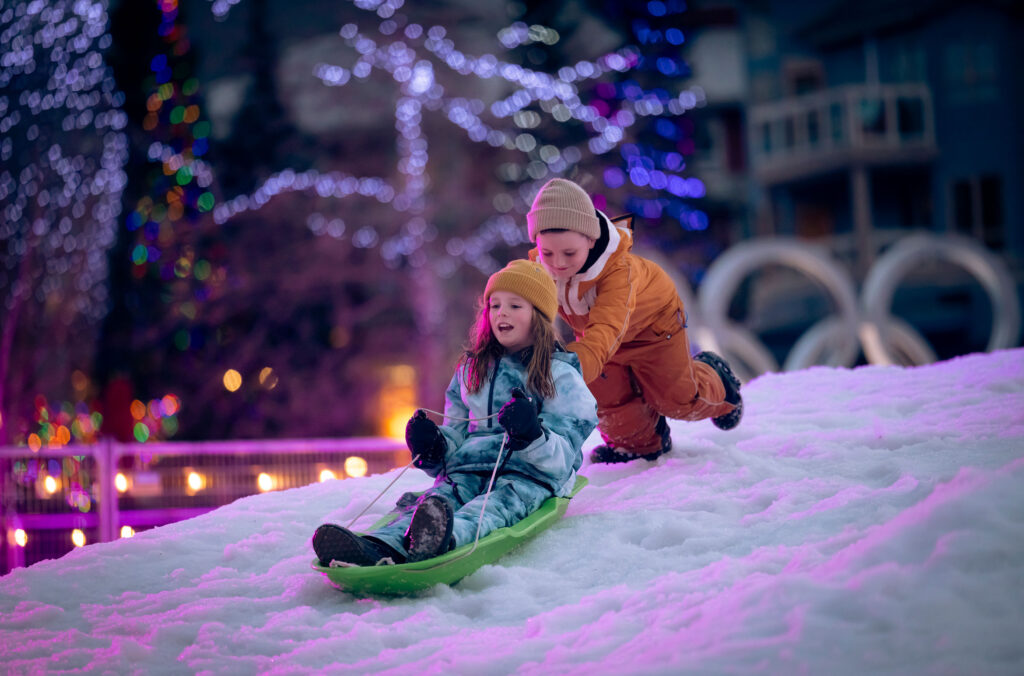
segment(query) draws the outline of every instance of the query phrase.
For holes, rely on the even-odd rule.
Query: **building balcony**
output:
[[[814,93],[751,106],[749,110],[749,127],[752,165],[755,177],[764,185],[774,185],[856,167],[921,163],[930,161],[937,153],[934,131],[934,115],[930,89],[925,84],[863,84],[831,88]]]

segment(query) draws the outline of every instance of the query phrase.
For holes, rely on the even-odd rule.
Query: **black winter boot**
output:
[[[430,496],[423,500],[417,507],[405,536],[404,544],[408,553],[407,561],[411,562],[420,561],[438,556],[450,550],[452,542],[453,511],[446,501],[436,496]]]
[[[718,373],[725,389],[725,401],[736,406],[730,413],[712,419],[713,424],[720,429],[728,430],[737,426],[742,418],[743,410],[743,404],[740,392],[740,381],[735,375],[726,361],[714,352],[704,351],[694,356],[695,360],[701,361],[711,366]]]
[[[660,416],[656,426],[656,431],[661,437],[661,448],[653,453],[639,454],[616,448],[610,444],[605,444],[595,447],[590,454],[591,463],[622,463],[641,458],[651,461],[670,451],[672,447],[669,428],[665,417]]]
[[[358,535],[347,529],[333,524],[323,524],[316,529],[312,542],[314,550],[322,566],[330,566],[332,561],[362,566],[386,565],[404,562],[404,557],[398,552],[381,541]]]

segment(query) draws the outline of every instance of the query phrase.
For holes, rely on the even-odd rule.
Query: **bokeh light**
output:
[[[191,495],[203,490],[206,486],[206,477],[202,474],[196,471],[188,470],[186,482],[187,484],[187,492]]]
[[[428,182],[425,175],[430,145],[423,132],[422,117],[435,111],[461,130],[470,141],[519,153],[520,160],[506,164],[505,179],[511,182],[542,182],[555,175],[568,175],[584,157],[603,156],[628,141],[631,129],[644,117],[657,117],[658,129],[673,138],[680,134],[675,120],[705,100],[699,87],[672,93],[662,88],[647,90],[631,79],[622,84],[601,79],[647,68],[644,53],[631,45],[547,74],[488,54],[476,56],[461,51],[443,26],[423,26],[409,21],[402,30],[389,19],[401,2],[384,15],[376,4],[356,6],[385,18],[378,31],[389,40],[363,31],[353,22],[342,27],[339,34],[352,49],[355,62],[318,64],[313,74],[327,87],[345,87],[366,79],[377,69],[395,81],[399,93],[393,114],[399,135],[397,168],[402,180],[393,181],[338,172],[282,170],[251,192],[222,202],[213,209],[214,222],[222,224],[245,212],[258,210],[279,194],[300,190],[335,200],[360,195],[391,206],[406,225],[388,236],[367,225],[352,232],[352,245],[362,248],[377,247],[387,266],[396,268],[403,259],[416,267],[429,261],[420,249],[437,233],[432,223],[417,227]],[[464,246],[464,237],[458,234],[442,246],[450,259],[432,261],[442,276],[449,276],[457,265],[466,262],[489,274],[496,265],[489,252],[499,242],[513,245],[525,241],[523,230],[514,217],[501,212],[475,228],[471,246]],[[509,95],[488,105],[483,99],[455,95],[439,83],[434,68],[445,69],[468,81],[500,78],[513,87]],[[548,26],[518,22],[499,31],[498,40],[508,49],[529,44],[555,45],[561,36]],[[546,120],[583,126],[590,138],[577,143],[547,143],[539,127]],[[675,197],[656,195],[629,207],[636,212],[658,208],[681,222],[693,209]],[[317,235],[343,236],[346,227],[330,228],[337,220],[315,212],[307,218],[307,226]],[[680,58],[664,55],[652,61],[665,78],[680,78],[690,72]],[[665,43],[669,38],[641,21],[633,29],[642,44]],[[656,2],[647,7],[653,17],[680,12],[684,8]],[[528,207],[533,188],[513,192],[520,204]],[[661,191],[667,187],[667,177],[652,184],[648,179],[637,185]],[[634,144],[633,153],[650,159],[655,149]],[[671,35],[674,45],[683,42],[682,33],[676,29]],[[593,88],[597,96],[585,95]]]
[[[81,547],[85,546],[86,542],[86,537],[84,533],[81,529],[74,529],[71,534],[71,540],[75,547]]]
[[[262,471],[257,478],[257,487],[262,492],[267,492],[274,489],[276,483],[274,478],[270,475]]]
[[[242,377],[241,373],[234,369],[228,369],[223,375],[222,381],[223,381],[224,388],[230,392],[236,392],[242,385]]]
[[[349,456],[344,463],[344,470],[347,476],[356,478],[366,476],[368,469],[368,465],[366,460],[359,456]]]
[[[125,474],[118,472],[115,477],[115,481],[114,481],[116,490],[120,493],[124,493],[128,490],[129,486],[129,481]]]
[[[128,525],[123,525],[120,530],[120,538],[129,538],[134,537],[135,533],[134,529]]]
[[[269,366],[263,368],[260,372],[258,378],[259,384],[267,390],[272,390],[278,385],[278,377],[274,370]]]
[[[330,480],[336,479],[337,477],[334,471],[325,468],[320,471],[318,479],[320,483]]]
[[[14,530],[13,535],[13,539],[15,544],[20,547],[25,547],[28,542],[28,537],[26,531],[20,528]]]

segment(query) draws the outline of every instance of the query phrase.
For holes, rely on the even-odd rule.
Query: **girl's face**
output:
[[[576,273],[581,269],[595,244],[595,241],[578,232],[572,231],[561,231],[555,232],[545,231],[537,234],[536,240],[540,261],[543,266],[555,280],[566,280]]]
[[[488,315],[491,330],[501,345],[509,352],[514,352],[533,344],[533,334],[532,330],[533,308],[532,304],[516,294],[505,291],[494,291],[488,299]]]

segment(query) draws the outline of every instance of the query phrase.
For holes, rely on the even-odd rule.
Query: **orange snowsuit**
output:
[[[584,379],[598,403],[598,427],[605,442],[639,455],[656,452],[661,448],[661,437],[655,430],[659,415],[674,419],[697,420],[725,415],[735,407],[724,400],[725,388],[713,367],[691,358],[683,304],[669,275],[655,263],[632,253],[632,234],[627,226],[613,223],[600,213],[601,232],[608,232],[607,243],[591,265],[568,280],[557,282],[560,315],[574,331],[576,341],[566,347],[578,355]],[[530,260],[539,260],[536,247],[528,253]],[[595,246],[601,247],[605,239],[603,235]]]

